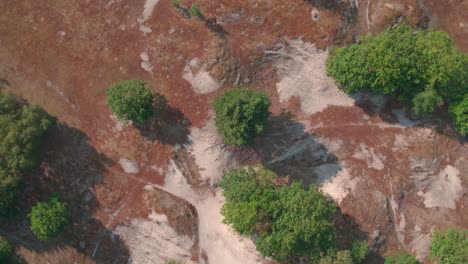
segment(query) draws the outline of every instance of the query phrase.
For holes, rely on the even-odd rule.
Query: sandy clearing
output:
[[[345,169],[341,169],[336,175],[324,181],[319,185],[319,189],[330,196],[333,200],[339,204],[351,193],[353,193],[359,181],[359,178],[354,178],[352,179],[350,173]],[[317,175],[327,174],[330,169],[330,166],[340,166],[335,164],[325,164],[317,167],[314,171]],[[336,171],[336,168],[332,168],[331,167],[332,171]]]
[[[426,233],[422,232],[421,226],[415,225],[414,230],[412,231],[414,239],[413,240],[411,244],[412,247],[415,251],[416,257],[418,260],[422,262],[423,260],[429,256],[429,251],[432,235],[431,233]]]
[[[141,15],[137,20],[137,21],[140,25],[139,26],[140,31],[144,34],[151,33],[152,31],[150,27],[144,24],[151,16],[154,10],[154,9],[160,0],[146,0],[145,4],[144,5],[143,11]]]
[[[319,112],[325,109],[328,105],[349,106],[354,105],[354,100],[338,89],[333,79],[327,76],[326,71],[326,62],[328,55],[327,51],[317,49],[313,44],[297,40],[287,40],[287,46],[282,47],[278,50],[265,52],[278,57],[275,65],[279,72],[280,77],[280,81],[277,85],[277,90],[280,97],[280,101],[284,103],[294,96],[300,98],[302,111],[311,114]]]
[[[192,87],[195,92],[201,94],[207,94],[216,91],[220,86],[217,80],[210,76],[206,69],[206,65],[201,64],[198,58],[194,58],[184,67],[183,76],[184,79],[191,84]]]
[[[141,264],[163,264],[170,260],[175,260],[182,261],[186,264],[195,263],[190,260],[191,256],[190,250],[194,243],[193,239],[187,236],[179,235],[168,223],[167,216],[152,212],[149,216],[148,220],[140,218],[132,219],[129,225],[122,224],[116,227],[115,231],[128,245],[131,257],[128,263]]]
[[[427,191],[423,195],[426,208],[435,207],[439,207],[452,209],[456,209],[456,203],[462,194],[462,188],[463,188],[461,180],[458,176],[459,174],[459,170],[451,165],[448,165],[442,170],[430,184]]]
[[[163,189],[186,200],[196,207],[199,218],[199,241],[201,250],[206,253],[209,263],[238,264],[238,263],[249,264],[262,263],[262,258],[256,250],[254,243],[249,238],[244,238],[237,234],[228,226],[222,223],[222,217],[220,212],[224,199],[219,189],[214,192],[208,191],[201,193],[194,191],[186,181],[182,173],[175,163],[171,159]]]
[[[384,165],[383,161],[385,160],[385,156],[383,154],[377,153],[375,152],[374,148],[366,146],[365,144],[359,144],[359,148],[353,155],[354,158],[365,161],[368,165],[368,167],[373,168],[378,170],[382,170],[384,167]]]
[[[128,159],[126,158],[121,158],[119,161],[119,163],[124,171],[125,173],[134,174],[138,173],[140,169],[139,170],[139,165],[137,161]]]
[[[141,64],[141,68],[150,73],[152,73],[153,67],[151,63],[149,61],[149,56],[147,52],[145,51],[140,54],[141,61],[142,60]]]

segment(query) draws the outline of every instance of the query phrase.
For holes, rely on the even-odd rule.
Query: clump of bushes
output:
[[[12,259],[14,252],[13,246],[11,245],[9,241],[4,238],[0,236],[0,263],[10,263]]]
[[[16,202],[17,192],[20,185],[23,174],[29,172],[38,166],[39,162],[39,150],[42,139],[49,128],[54,124],[55,120],[40,107],[28,104],[16,98],[10,94],[0,93],[0,216],[9,215]]]
[[[255,241],[257,248],[263,255],[271,257],[278,261],[287,261],[297,258],[307,259],[316,262],[324,254],[336,251],[336,237],[332,217],[336,210],[335,205],[327,200],[323,194],[314,186],[304,187],[302,183],[297,182],[279,187],[275,187],[270,181],[259,181],[257,172],[251,168],[247,169],[231,170],[222,178],[220,185],[226,200],[221,212],[224,217],[224,222],[230,225],[241,234],[258,237]]]
[[[150,90],[146,87],[144,82],[140,80],[128,80],[126,81],[120,81],[107,90],[107,103],[111,110],[116,116],[119,119],[125,121],[131,121],[137,123],[143,123],[155,114],[153,102],[154,101],[154,97]]]
[[[405,253],[396,253],[398,254],[393,254],[385,257],[385,264],[419,264],[419,263],[415,257],[409,254]]]
[[[332,52],[327,62],[327,73],[334,78],[340,87],[347,93],[353,93],[363,89],[368,89],[375,93],[382,93],[395,96],[410,105],[417,115],[423,115],[433,113],[446,102],[451,106],[456,102],[455,96],[468,95],[467,76],[468,56],[458,51],[450,38],[445,32],[430,30],[426,32],[413,30],[410,26],[403,25],[395,28],[390,28],[377,36],[366,36],[357,44],[353,44],[347,47],[338,48]],[[460,129],[467,126],[466,119],[459,115],[453,114],[457,128],[463,133]],[[458,109],[453,111],[458,112],[468,111],[465,104],[463,110]]]
[[[269,115],[269,110],[270,103],[266,94],[258,91],[239,88],[235,89],[231,89],[213,101],[213,107],[216,114],[216,118],[215,120],[217,129],[224,139],[227,144],[232,144],[237,146],[246,145],[252,142],[257,135],[263,132],[266,126]]]
[[[453,229],[449,229],[444,233],[435,232],[432,239],[430,247],[430,258],[440,264],[449,264],[468,263],[468,230],[464,229],[459,231]]]
[[[65,227],[71,223],[71,215],[70,210],[67,204],[59,200],[57,195],[53,195],[46,201],[42,202],[38,202],[37,205],[33,207],[29,216],[31,223],[31,229],[34,234],[41,240],[45,241],[56,236],[64,231]]]
[[[200,5],[196,3],[193,3],[190,8],[189,11],[190,18],[191,17],[193,17],[202,18],[203,16],[200,9]]]

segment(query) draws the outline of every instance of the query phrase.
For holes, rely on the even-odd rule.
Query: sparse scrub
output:
[[[129,80],[127,81],[120,81],[107,90],[107,103],[112,111],[118,119],[125,121],[131,121],[137,123],[143,123],[155,114],[153,103],[154,97],[150,90],[146,87],[144,82],[140,80]]]
[[[180,1],[178,0],[171,0],[171,4],[176,8],[178,8],[176,9],[180,8]]]
[[[54,237],[64,231],[65,227],[71,223],[71,215],[70,210],[67,204],[58,200],[58,195],[53,195],[46,201],[42,202],[38,202],[36,206],[33,207],[29,216],[31,223],[31,229],[33,232],[39,239],[44,241]]]
[[[467,92],[466,68],[468,64],[468,56],[458,51],[450,38],[445,32],[430,30],[426,32],[419,30],[415,32],[410,26],[399,26],[395,28],[390,28],[378,35],[364,37],[360,43],[337,49],[333,51],[327,62],[327,73],[334,78],[340,87],[347,93],[353,93],[363,89],[368,89],[375,93],[382,93],[392,95],[405,102],[412,107],[417,116],[433,113],[447,101],[450,105],[455,101],[454,97]]]
[[[296,182],[289,185],[277,187],[267,181],[260,183],[258,178],[262,177],[252,168],[232,170],[225,175],[220,183],[226,200],[221,212],[224,217],[224,222],[231,225],[235,230],[244,235],[255,235],[257,248],[263,255],[271,257],[278,261],[288,261],[296,257],[303,257],[317,262],[321,255],[335,251],[336,247],[335,240],[335,231],[332,221],[332,217],[335,212],[335,205],[327,201],[322,193],[314,186],[305,188],[302,183]]]
[[[217,98],[213,101],[213,107],[216,114],[216,119],[215,119],[217,130],[223,136],[225,143],[238,146],[242,145],[246,145],[252,142],[257,135],[263,132],[266,126],[269,114],[268,110],[270,105],[269,99],[265,93],[252,90],[238,88],[236,89],[232,89],[226,92],[221,96]]]
[[[190,8],[189,11],[190,18],[191,17],[193,17],[202,18],[203,16],[200,9],[200,5],[196,3],[193,3]]]
[[[415,257],[409,254],[405,253],[396,253],[398,254],[393,254],[385,257],[385,264],[419,264],[419,263]]]
[[[14,252],[13,246],[11,245],[9,241],[4,238],[0,236],[0,263],[11,263],[11,262]]]
[[[457,264],[468,263],[468,237],[467,239],[468,231],[466,229],[458,231],[453,229],[450,229],[443,233],[435,232],[432,239],[430,247],[430,258],[437,261],[437,263],[442,264]]]
[[[50,116],[40,107],[28,104],[14,97],[13,95],[0,93],[0,215],[4,216],[10,214],[12,209],[16,202],[16,197],[18,189],[21,183],[22,175],[32,170],[38,166],[39,162],[39,148],[43,137],[46,132],[54,123],[55,119]]]

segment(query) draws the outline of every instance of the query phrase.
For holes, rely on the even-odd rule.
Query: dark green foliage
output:
[[[318,264],[355,264],[357,263],[353,262],[352,254],[350,250],[342,250],[344,251],[339,251],[335,254],[331,254],[326,256],[324,256],[319,260]]]
[[[468,237],[467,239],[468,231],[466,229],[458,231],[453,229],[449,229],[444,233],[435,232],[432,239],[430,247],[430,258],[437,261],[440,264],[461,264],[468,263]]]
[[[426,114],[434,112],[442,103],[444,99],[450,100],[452,96],[462,93],[468,89],[467,84],[466,69],[468,57],[458,51],[449,37],[445,32],[429,30],[426,34],[422,31],[414,32],[410,26],[399,26],[395,28],[390,28],[376,36],[367,36],[358,44],[336,49],[327,62],[327,71],[337,82],[340,87],[349,93],[357,92],[362,89],[369,89],[375,93],[383,93],[393,95],[411,105],[417,114]]]
[[[190,8],[189,11],[190,18],[191,17],[195,17],[202,18],[203,16],[201,12],[199,4],[195,3],[193,3]]]
[[[13,256],[14,251],[13,247],[8,240],[0,236],[0,263],[10,263],[11,260]]]
[[[461,134],[465,136],[468,135],[468,91],[464,96],[460,96],[460,98],[456,99],[454,99],[454,102],[450,105],[449,109],[449,113],[452,115],[455,128]]]
[[[221,96],[217,98],[213,101],[213,107],[216,114],[216,125],[219,133],[223,136],[224,140],[227,144],[231,144],[239,146],[248,144],[259,134],[264,131],[269,114],[268,110],[270,105],[269,99],[265,93],[252,90],[238,88],[236,89],[232,89],[226,92]]]
[[[21,179],[22,174],[30,171],[38,166],[39,162],[39,149],[41,141],[45,133],[53,124],[55,120],[47,114],[44,110],[37,106],[29,105],[21,101],[16,99],[13,95],[0,93],[0,215],[8,215],[16,200],[16,195]]]
[[[54,195],[44,202],[38,202],[38,204],[32,208],[30,215],[29,215],[31,223],[31,229],[33,232],[39,239],[44,241],[54,237],[64,231],[65,227],[71,223],[71,214],[67,204],[59,201],[58,196]]]
[[[352,244],[351,251],[351,255],[354,263],[357,264],[362,263],[366,257],[369,251],[369,248],[366,241],[356,241]]]
[[[144,82],[140,80],[130,80],[126,81],[120,81],[107,90],[107,103],[111,110],[117,117],[118,119],[126,121],[132,121],[136,123],[144,123],[146,120],[154,115],[153,95],[150,90],[146,87]]]
[[[415,257],[409,254],[405,253],[398,253],[396,254],[390,255],[385,257],[385,264],[419,264],[419,263]]]
[[[322,193],[314,186],[306,188],[298,182],[276,188],[268,179],[273,173],[267,173],[261,167],[258,174],[250,167],[249,169],[231,170],[225,175],[220,183],[226,202],[222,209],[225,223],[229,224],[237,231],[245,235],[255,235],[259,237],[256,241],[257,248],[263,255],[271,257],[279,261],[286,261],[296,257],[303,257],[317,262],[322,254],[326,254],[335,250],[335,232],[332,217],[335,212],[335,205],[327,201]],[[262,183],[258,182],[260,178],[264,179]]]

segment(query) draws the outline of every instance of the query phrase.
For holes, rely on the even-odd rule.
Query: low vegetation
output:
[[[65,227],[71,223],[71,214],[69,208],[67,204],[59,200],[57,195],[53,195],[46,201],[42,202],[38,202],[38,204],[32,208],[30,215],[29,215],[31,223],[31,230],[39,239],[44,241],[54,237],[64,231]]]
[[[385,257],[385,264],[419,264],[419,263],[415,257],[409,254],[405,253],[396,253],[398,254],[393,254]]]
[[[11,245],[9,241],[4,238],[0,236],[0,263],[11,263],[11,262],[14,252],[13,246]]]
[[[259,181],[259,175],[268,175],[268,173],[258,173],[252,168],[232,170],[225,175],[220,183],[226,200],[221,212],[224,217],[224,222],[230,225],[241,234],[258,237],[255,241],[257,248],[263,255],[271,257],[278,261],[285,261],[300,258],[314,261],[318,261],[323,254],[327,254],[336,250],[335,230],[333,224],[332,217],[336,210],[334,204],[328,201],[322,193],[314,186],[304,187],[302,183],[297,182],[279,187],[275,187],[270,181]]]
[[[28,104],[16,98],[10,94],[0,93],[0,215],[6,216],[10,214],[17,201],[17,193],[22,180],[22,175],[29,172],[34,169],[39,165],[39,150],[42,139],[46,132],[54,124],[55,119],[50,116],[40,107]]]
[[[435,232],[432,239],[430,247],[430,258],[434,260],[440,264],[449,264],[468,263],[468,230],[464,229],[459,231],[452,229],[450,229],[443,233]]]
[[[378,35],[364,37],[359,43],[334,50],[327,62],[327,73],[333,77],[341,88],[348,93],[353,93],[366,88],[375,93],[382,93],[392,95],[407,103],[418,116],[432,113],[446,103],[452,108],[452,113],[456,127],[461,133],[466,134],[467,118],[460,113],[467,113],[466,103],[460,103],[457,108],[457,97],[468,94],[467,77],[468,56],[458,51],[448,35],[444,32],[431,30],[424,32],[404,25],[394,28],[390,28]]]
[[[131,121],[137,123],[143,123],[155,114],[153,105],[154,97],[150,90],[146,87],[144,82],[140,80],[129,80],[125,81],[120,81],[107,90],[107,104],[118,119],[125,121]]]
[[[203,17],[202,13],[200,9],[200,5],[196,3],[194,3],[190,6],[189,13],[190,17],[194,17],[201,18]]]
[[[216,118],[215,120],[218,131],[224,139],[225,143],[238,146],[250,144],[256,136],[263,132],[266,126],[269,115],[269,110],[270,103],[266,94],[258,91],[239,88],[235,89],[231,89],[213,101],[213,107],[216,114]]]

